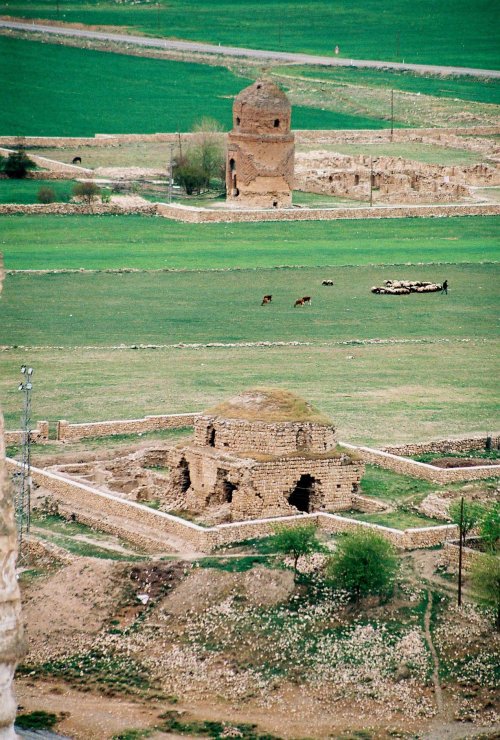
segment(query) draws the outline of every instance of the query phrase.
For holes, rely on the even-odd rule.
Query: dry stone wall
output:
[[[297,208],[260,210],[254,209],[220,210],[190,207],[174,204],[156,203],[157,214],[166,218],[191,223],[227,223],[281,221],[315,221],[356,219],[453,217],[462,216],[487,216],[500,215],[500,204],[491,203],[481,204],[416,205],[326,208]]]
[[[90,437],[110,436],[118,434],[127,434],[142,433],[151,431],[172,429],[193,426],[197,415],[193,413],[183,413],[181,414],[159,415],[151,415],[138,419],[104,421],[72,424],[65,420],[58,421],[57,439],[63,441],[72,441]]]
[[[500,465],[489,465],[473,467],[455,468],[441,468],[425,463],[418,462],[413,460],[376,449],[360,446],[355,446],[345,443],[341,443],[347,450],[351,449],[359,454],[364,462],[375,464],[398,473],[423,479],[440,484],[446,484],[454,482],[483,479],[500,475]]]
[[[459,546],[457,542],[450,541],[444,543],[444,544],[440,559],[442,563],[454,569],[458,569],[459,561]],[[463,547],[462,552],[462,566],[465,570],[469,570],[480,560],[484,553],[469,547]]]
[[[32,442],[37,443],[42,443],[48,441],[49,437],[49,423],[46,421],[39,421],[35,429],[32,430],[30,436]],[[22,430],[16,430],[14,431],[5,431],[5,441],[6,445],[22,444],[24,433]]]
[[[393,446],[384,446],[381,450],[395,455],[406,456],[410,456],[428,453],[462,453],[471,450],[484,450],[489,442],[492,449],[500,449],[500,435],[495,434],[488,437],[484,436],[467,438],[438,440],[422,443],[416,443]]]
[[[143,215],[155,215],[157,211],[156,203],[135,203],[131,204],[105,203],[96,202],[90,207],[84,204],[70,203],[28,204],[0,204],[0,214],[5,215],[25,214],[38,215],[121,215],[127,213],[139,213]]]

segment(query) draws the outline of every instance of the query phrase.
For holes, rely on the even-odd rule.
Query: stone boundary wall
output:
[[[59,546],[41,539],[32,533],[27,537],[28,557],[34,556],[37,557],[49,557],[59,561],[63,564],[70,564],[77,556],[71,554],[66,550]]]
[[[476,450],[485,449],[488,437],[487,436],[466,438],[438,440],[424,443],[416,443],[392,446],[385,446],[381,449],[385,452],[402,456],[409,456],[427,453],[433,453],[466,452],[469,450]],[[500,449],[500,435],[496,433],[489,437],[492,449]]]
[[[31,431],[31,441],[35,443],[41,443],[49,441],[49,423],[46,421],[38,421],[36,428]],[[15,430],[13,431],[6,431],[4,435],[5,443],[7,445],[22,444],[24,432],[21,430]]]
[[[182,413],[180,414],[158,415],[150,415],[139,419],[117,420],[97,422],[79,423],[72,424],[65,420],[59,420],[57,428],[57,439],[61,441],[72,441],[90,437],[100,437],[124,434],[142,433],[151,431],[172,429],[193,426],[197,413]]]
[[[155,203],[149,203],[129,205],[122,205],[96,202],[92,204],[91,210],[86,204],[66,203],[34,204],[0,204],[0,215],[30,214],[33,215],[87,215],[122,215],[130,213],[139,213],[145,215],[155,215],[157,211],[157,207]]]
[[[314,221],[348,219],[361,219],[439,217],[462,216],[487,216],[500,215],[500,204],[491,203],[481,204],[406,205],[390,206],[323,208],[302,208],[258,210],[243,209],[223,210],[200,208],[160,202],[156,204],[157,214],[166,218],[189,223],[225,223],[283,221]]]
[[[452,541],[444,542],[443,550],[441,556],[441,561],[445,562],[448,566],[458,569],[459,555],[459,545]],[[467,547],[463,547],[462,552],[462,565],[465,570],[470,570],[480,559],[485,554],[481,552]]]
[[[7,147],[17,147],[21,145],[27,147],[42,147],[59,148],[90,146],[106,147],[139,142],[156,142],[177,143],[179,139],[179,133],[156,133],[152,134],[97,134],[93,137],[45,137],[23,136],[0,136],[0,146]],[[390,128],[386,129],[320,130],[307,130],[293,129],[296,139],[299,143],[325,139],[340,141],[382,141],[391,140]],[[434,137],[452,135],[488,136],[500,134],[500,126],[474,126],[476,127],[393,129],[392,141],[401,141],[412,140],[415,136]],[[187,133],[182,133],[182,139],[186,141],[197,134]],[[225,132],[221,136],[226,137]]]
[[[452,468],[444,469],[425,463],[418,462],[401,456],[368,447],[351,445],[347,443],[339,442],[344,448],[355,451],[366,462],[371,463],[398,473],[424,479],[439,484],[447,484],[455,482],[481,479],[500,475],[500,464],[459,468]]]
[[[120,527],[119,523],[106,522],[107,515],[150,527],[161,540],[161,536],[179,538],[201,551],[209,551],[217,546],[272,534],[276,525],[292,526],[299,525],[306,521],[311,521],[327,532],[336,533],[370,529],[385,537],[399,549],[407,549],[429,547],[458,536],[458,528],[454,525],[399,530],[326,513],[305,514],[222,524],[209,528],[202,527],[187,520],[132,502],[42,469],[31,467],[32,477],[35,483],[50,491],[54,498],[62,503],[64,507],[73,506],[80,513],[82,508],[87,509],[88,517],[84,512],[77,514],[81,521],[121,536],[125,539],[141,546],[146,544],[144,534],[138,531]],[[7,458],[7,469],[14,472],[20,465],[17,461]]]

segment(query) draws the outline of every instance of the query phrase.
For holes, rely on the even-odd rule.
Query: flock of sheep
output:
[[[447,292],[447,280],[442,284],[423,281],[393,280],[385,280],[382,287],[373,286],[370,291],[375,294],[406,295],[412,293],[424,293],[439,292],[443,291]]]

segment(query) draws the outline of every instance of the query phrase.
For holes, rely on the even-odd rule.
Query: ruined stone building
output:
[[[224,507],[225,518],[233,521],[306,512],[347,510],[351,508],[364,467],[337,447],[334,428],[329,419],[313,409],[303,400],[284,390],[258,390],[243,393],[195,419],[194,442],[181,445],[170,452],[171,478],[168,496],[179,508],[194,512],[203,512],[214,507]]]
[[[263,80],[259,80],[245,89],[236,97],[233,107],[233,128],[228,137],[226,170],[227,204],[233,206],[267,208],[281,208],[291,206],[292,198],[294,167],[294,135],[290,132],[291,118],[291,106],[285,94],[273,83]]]

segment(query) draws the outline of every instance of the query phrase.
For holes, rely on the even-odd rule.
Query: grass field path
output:
[[[133,35],[71,28],[62,24],[55,25],[5,20],[0,20],[0,27],[39,33],[62,35],[131,44],[140,46],[219,55],[304,64],[332,66],[350,66],[375,69],[392,69],[402,71],[411,71],[423,74],[464,75],[480,77],[500,78],[500,71],[467,67],[421,64],[416,64],[344,58],[246,48],[167,39],[146,37]]]

